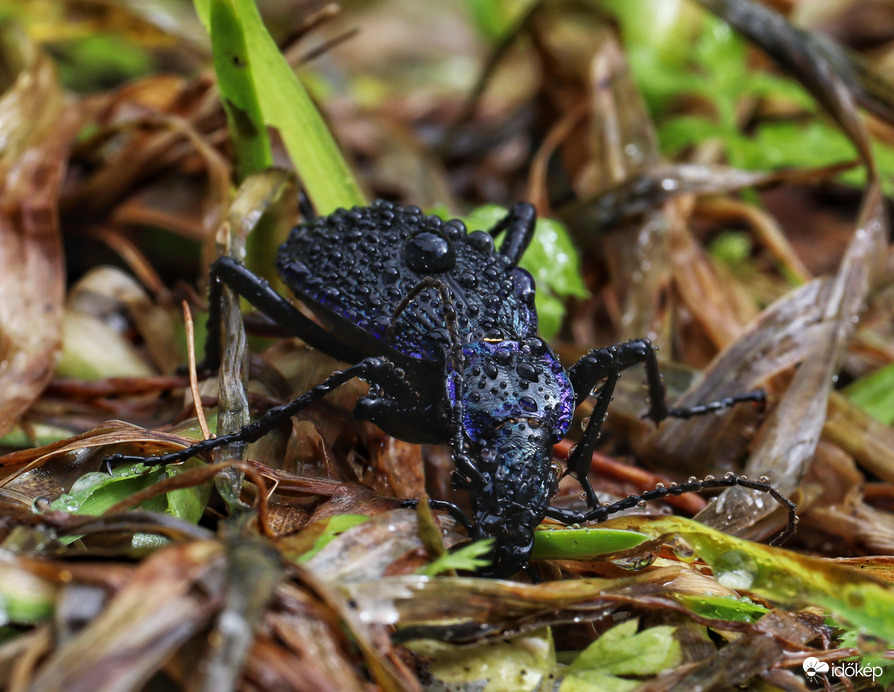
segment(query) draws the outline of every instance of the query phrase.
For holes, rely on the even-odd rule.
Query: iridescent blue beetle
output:
[[[789,533],[794,527],[794,505],[765,482],[730,476],[660,488],[601,507],[588,478],[590,460],[620,371],[636,364],[645,364],[650,404],[647,416],[657,424],[665,418],[705,414],[741,401],[764,402],[763,392],[753,392],[683,409],[668,408],[653,346],[644,338],[590,351],[567,371],[538,332],[534,280],[518,263],[534,234],[536,216],[533,206],[519,202],[490,232],[467,232],[461,221],[423,215],[420,209],[378,201],[369,206],[343,210],[299,224],[278,251],[277,268],[284,281],[321,322],[311,320],[238,262],[224,257],[212,264],[207,366],[215,367],[220,361],[220,289],[224,283],[306,343],[352,365],[290,402],[272,409],[236,433],[207,440],[174,453],[148,458],[114,455],[109,462],[172,463],[225,444],[252,442],[350,378],[359,377],[371,385],[369,394],[356,402],[355,417],[373,422],[390,435],[413,443],[450,443],[455,466],[454,487],[468,490],[472,508],[471,520],[454,503],[432,501],[462,522],[472,538],[495,538],[491,565],[484,574],[507,577],[527,565],[533,546],[534,530],[546,516],[569,524],[597,520],[646,500],[708,488],[739,485],[769,492],[790,510]],[[552,448],[568,431],[574,411],[598,385],[595,404],[583,437],[568,460],[568,471],[580,482],[591,510],[578,512],[549,505],[559,486]],[[493,241],[504,235],[498,249]]]

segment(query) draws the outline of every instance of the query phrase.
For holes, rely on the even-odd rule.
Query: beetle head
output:
[[[456,372],[448,364],[448,397],[460,413],[464,442],[481,476],[469,487],[476,533],[479,538],[495,538],[492,572],[495,576],[511,574],[526,563],[532,549],[534,528],[541,522],[557,489],[557,480],[551,463],[553,443],[562,438],[569,427],[574,405],[574,393],[566,373],[546,343],[536,336],[520,340],[485,340],[464,345],[462,370]]]
[[[545,517],[551,499],[557,491],[558,477],[551,462],[552,454],[552,438],[549,431],[536,419],[518,419],[499,426],[482,438],[477,450],[480,456],[479,466],[484,482],[481,486],[472,488],[470,492],[476,538],[495,538],[491,568],[487,573],[493,576],[508,576],[524,566],[530,557],[535,529]]]

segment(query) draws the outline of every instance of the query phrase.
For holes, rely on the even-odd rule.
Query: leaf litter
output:
[[[772,227],[755,230],[745,278],[728,279],[706,247],[705,230],[729,195],[770,185],[795,187],[830,180],[853,162],[758,173],[729,166],[707,142],[689,162],[663,162],[652,120],[626,67],[624,46],[613,29],[584,3],[537,4],[522,20],[493,10],[507,37],[472,107],[452,130],[472,84],[428,92],[431,102],[422,110],[382,78],[364,98],[356,71],[353,103],[323,98],[333,128],[364,160],[371,191],[415,202],[442,188],[470,208],[530,192],[544,218],[553,210],[575,237],[587,290],[554,315],[560,352],[570,361],[587,348],[645,334],[666,345],[668,389],[690,403],[762,386],[772,393],[769,410],[644,427],[637,376],[627,377],[611,411],[611,435],[592,467],[601,499],[644,490],[654,476],[621,472],[633,454],[671,475],[735,472],[767,477],[799,502],[802,532],[786,551],[741,539],[771,536],[783,519],[768,498],[733,488],[691,519],[633,514],[602,526],[538,531],[535,569],[544,583],[483,580],[470,573],[478,553],[449,517],[400,509],[397,502],[448,485],[451,468],[442,450],[399,443],[350,418],[350,401],[364,389],[353,385],[234,457],[235,450],[173,469],[102,469],[102,457],[117,450],[148,455],[185,445],[202,434],[193,416],[199,404],[224,431],[317,382],[337,365],[290,339],[232,338],[242,324],[237,300],[228,307],[228,377],[200,382],[198,402],[175,367],[185,359],[179,297],[201,307],[196,291],[167,280],[197,271],[149,240],[157,227],[192,244],[193,259],[249,248],[250,262],[263,266],[294,217],[295,180],[281,171],[251,175],[233,192],[223,109],[211,76],[148,75],[110,91],[77,98],[60,89],[46,52],[13,30],[4,30],[4,64],[16,66],[0,100],[4,177],[0,234],[1,425],[6,446],[55,437],[1,457],[0,682],[7,689],[394,689],[682,689],[723,689],[738,684],[805,690],[802,663],[812,656],[836,665],[856,656],[874,671],[850,680],[866,689],[890,680],[894,597],[891,575],[891,431],[838,392],[837,377],[859,382],[883,370],[892,349],[866,348],[889,337],[887,230],[877,164],[857,103],[888,125],[891,93],[863,62],[750,3],[706,3],[779,63],[810,92],[852,141],[867,175],[850,243],[834,274],[814,279]],[[378,188],[375,159],[387,160],[381,144],[449,130],[456,150],[475,129],[477,149],[425,155],[429,172]],[[77,243],[92,243],[133,271],[145,288],[119,269],[97,268],[65,292],[64,266],[85,267]],[[444,9],[455,56],[483,61],[471,20]],[[522,177],[536,154],[535,122],[550,124],[538,176]],[[344,179],[318,188],[324,207],[338,194],[359,195]],[[271,114],[294,156],[296,137],[276,102]],[[388,13],[346,14],[342,20],[388,27]],[[762,285],[777,297],[766,309],[751,300]],[[581,501],[565,483],[556,502],[573,507]],[[417,158],[424,147],[400,145],[397,157]],[[362,31],[342,48],[363,52]],[[518,80],[536,63],[540,80]],[[340,46],[323,55],[338,62]]]

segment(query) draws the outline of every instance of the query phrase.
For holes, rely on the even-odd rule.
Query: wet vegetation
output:
[[[8,0],[0,9],[0,686],[7,690],[472,690],[883,689],[894,683],[894,343],[888,198],[894,167],[894,90],[885,75],[894,44],[892,9],[884,3],[612,0],[422,2],[382,0],[336,5],[276,0],[205,0],[132,3],[115,0]],[[225,307],[226,351],[219,378],[196,371],[204,346],[207,266],[222,253],[241,259],[286,294],[273,269],[273,254],[299,216],[300,189],[320,214],[383,197],[487,229],[517,199],[534,203],[541,221],[523,264],[536,278],[541,331],[568,365],[592,348],[644,336],[659,344],[669,397],[685,406],[762,387],[770,397],[765,411],[747,406],[692,420],[644,421],[643,376],[631,369],[620,382],[590,476],[599,498],[609,501],[696,476],[763,475],[798,505],[799,531],[783,548],[766,544],[785,525],[786,514],[766,495],[734,487],[712,498],[682,494],[591,527],[540,526],[530,573],[495,581],[474,575],[488,551],[444,513],[399,508],[403,498],[465,499],[451,489],[450,450],[401,442],[349,414],[367,386],[353,381],[246,450],[224,448],[172,467],[104,466],[109,454],[157,455],[227,430],[317,384],[339,366],[230,297]],[[566,477],[554,504],[582,510],[580,485]],[[554,458],[561,465],[589,412],[583,409]]]

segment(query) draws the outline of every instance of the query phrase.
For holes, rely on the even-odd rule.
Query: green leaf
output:
[[[235,55],[245,60],[243,65],[229,67],[220,74],[221,88],[238,120],[232,131],[234,138],[264,130],[253,119],[252,101],[257,101],[264,124],[277,129],[312,201],[319,214],[328,214],[337,208],[366,204],[360,188],[323,120],[300,81],[280,52],[264,25],[257,8],[252,0],[194,0],[195,7],[203,23],[212,34],[212,46],[215,52],[215,65],[223,65]],[[214,30],[222,26],[228,34],[236,34],[234,45],[228,45],[226,37],[214,39]],[[253,144],[249,149],[253,158],[259,155]],[[251,93],[239,94],[239,90],[246,90]]]
[[[296,561],[300,563],[307,561],[319,552],[338,535],[352,528],[369,520],[369,516],[361,515],[346,514],[334,516],[318,522],[307,530],[316,531],[315,539],[309,550],[297,557]]]
[[[865,667],[873,668],[874,677],[873,681],[878,689],[891,690],[894,685],[894,660],[884,657],[883,647],[876,642],[867,642],[865,637],[856,629],[848,627],[831,619],[827,619],[827,624],[833,627],[844,630],[839,637],[838,646],[842,648],[854,648],[868,653],[861,656],[845,659],[847,661],[856,661],[861,669]]]
[[[579,256],[564,225],[552,219],[538,219],[534,236],[519,265],[531,273],[538,287],[535,300],[538,313],[540,334],[548,339],[559,330],[565,312],[561,298],[572,297],[586,298],[589,294],[580,275]],[[496,205],[485,205],[475,209],[463,219],[470,231],[490,229],[506,216],[508,210]]]
[[[409,642],[405,645],[424,661],[428,661],[427,672],[435,682],[430,689],[482,690],[486,692],[516,692],[520,690],[553,689],[552,680],[556,666],[554,645],[549,629],[543,629],[520,636],[469,646],[452,645],[433,640],[417,640]]]
[[[894,424],[894,364],[890,364],[867,375],[852,383],[845,389],[845,393],[851,401],[874,417],[887,425]]]
[[[713,16],[702,14],[697,22],[670,21],[670,12],[645,28],[636,24],[643,13],[622,0],[610,0],[609,5],[622,22],[632,71],[658,124],[658,137],[663,151],[671,156],[708,140],[719,140],[725,148],[727,161],[735,167],[760,170],[791,166],[817,167],[856,159],[854,147],[840,130],[817,119],[804,122],[761,121],[747,136],[740,128],[738,118],[742,99],[758,96],[790,104],[809,113],[818,113],[817,104],[807,91],[794,80],[752,67],[747,58],[746,42],[725,23]],[[885,194],[894,194],[894,148],[875,141],[872,146],[882,177]],[[677,115],[680,96],[695,95],[712,104],[714,113],[708,115]],[[839,180],[853,186],[865,186],[865,171],[861,168],[843,173]],[[666,50],[669,45],[691,46],[684,54]],[[666,27],[669,31],[656,32],[657,26]]]
[[[512,28],[513,24],[517,21],[521,13],[531,4],[531,0],[466,0],[465,5],[475,25],[486,39],[495,42]]]
[[[810,113],[816,110],[816,102],[806,89],[793,79],[767,72],[752,71],[749,75],[749,87],[751,94],[786,101]]]
[[[110,474],[105,472],[93,472],[84,474],[72,485],[70,492],[60,495],[51,505],[50,509],[91,516],[99,516],[119,502],[159,481],[164,475],[162,469],[147,467],[142,464],[133,464],[114,468]]]
[[[607,631],[583,651],[568,667],[566,677],[560,688],[560,692],[590,689],[609,690],[629,690],[639,685],[638,681],[622,679],[618,677],[623,675],[638,676],[651,676],[678,665],[682,659],[680,644],[673,636],[675,628],[668,626],[658,626],[637,633],[638,620],[632,618]]]
[[[58,587],[50,581],[40,577],[18,564],[15,556],[10,554],[0,565],[0,621],[7,623],[30,624],[50,619],[54,613]]]
[[[689,115],[667,119],[659,131],[659,142],[663,151],[670,156],[676,155],[688,148],[713,138],[721,138],[727,134],[714,120],[703,116]]]
[[[749,591],[776,603],[792,608],[800,608],[809,605],[822,607],[835,616],[885,641],[889,646],[894,644],[894,587],[856,569],[824,559],[809,556],[736,538],[684,517],[662,517],[632,516],[612,521],[616,524],[647,534],[654,539],[672,535],[684,539],[700,558],[710,565],[718,581],[730,588]]]
[[[753,602],[747,598],[707,595],[698,596],[680,595],[675,598],[692,612],[702,617],[741,622],[754,622],[770,609]]]
[[[589,294],[581,276],[579,255],[571,240],[567,229],[559,222],[553,219],[538,219],[535,234],[530,246],[523,257],[519,265],[530,271],[536,280],[540,282],[560,297],[570,296],[586,298]]]
[[[596,528],[560,529],[546,529],[536,531],[534,535],[534,546],[531,559],[563,559],[586,560],[594,559],[601,555],[613,553],[633,548],[650,539],[643,534],[631,531],[594,527]]]
[[[210,29],[214,65],[235,151],[238,179],[243,180],[249,175],[270,167],[273,161],[272,151],[256,89],[256,85],[250,67],[250,56],[246,42],[247,38],[233,0],[214,0],[211,4]]]
[[[70,42],[54,45],[54,52],[61,54],[62,58],[56,61],[61,80],[66,87],[83,92],[90,92],[100,90],[110,83],[123,82],[151,72],[154,66],[151,54],[147,49],[127,37],[108,33],[102,33],[80,37]]]
[[[199,460],[191,459],[178,466],[148,467],[140,463],[121,466],[113,469],[111,474],[104,472],[92,472],[83,475],[73,484],[69,492],[61,495],[50,505],[51,509],[89,516],[100,516],[116,504],[162,480],[203,464]],[[211,482],[196,486],[175,490],[149,499],[140,505],[144,510],[164,513],[194,523],[200,520],[210,495]],[[77,537],[68,536],[60,540],[67,543],[74,541]]]
[[[673,77],[683,78],[684,73],[680,68],[685,68],[690,56],[693,35],[697,35],[706,13],[692,3],[668,2],[664,0],[639,0],[635,3],[628,0],[601,0],[599,7],[612,13],[621,25],[624,41],[634,49],[640,49],[650,54],[644,62],[645,67],[656,66]],[[691,71],[685,81],[692,82]],[[643,21],[643,17],[649,17],[648,21]]]
[[[203,515],[211,493],[211,482],[200,485],[176,490],[166,493],[165,498],[167,502],[166,513],[183,520],[197,525]],[[195,459],[191,459],[178,466],[169,465],[164,467],[165,472],[168,477],[173,477],[189,469],[202,465],[202,462]]]
[[[759,127],[750,141],[750,146],[742,152],[746,154],[740,162],[741,167],[754,169],[790,166],[820,166],[857,159],[856,149],[843,133],[819,121],[815,121],[805,125],[789,122],[766,123]]]
[[[733,268],[740,267],[748,263],[753,250],[753,243],[750,235],[741,231],[726,231],[712,241],[709,248],[709,254],[715,259]]]
[[[452,552],[448,552],[426,565],[417,570],[416,573],[428,576],[433,576],[451,570],[458,570],[475,571],[490,564],[490,559],[486,556],[493,547],[494,539],[484,539],[464,546]]]
[[[0,438],[0,446],[4,447],[17,448],[39,447],[48,445],[58,441],[72,436],[72,430],[42,423],[33,423],[29,422],[26,430],[20,425],[15,426],[5,435]]]

